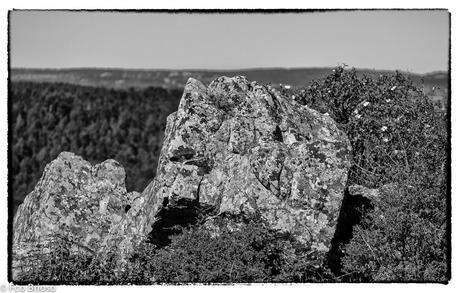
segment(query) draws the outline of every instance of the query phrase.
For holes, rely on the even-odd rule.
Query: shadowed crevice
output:
[[[283,135],[281,130],[279,126],[276,126],[276,127],[273,133],[273,137],[275,141],[282,142],[282,143],[284,142],[283,139]]]
[[[342,265],[341,260],[344,254],[341,250],[343,246],[349,243],[353,236],[353,227],[361,222],[365,212],[373,208],[370,200],[367,198],[360,195],[351,195],[346,187],[343,199],[334,236],[331,243],[332,245],[328,255],[328,264],[332,272],[337,276],[342,275]]]
[[[149,242],[159,247],[163,247],[169,245],[171,242],[171,237],[181,233],[182,229],[188,227],[197,223],[202,217],[211,212],[213,208],[207,205],[200,204],[197,200],[187,199],[183,198],[173,202],[166,198],[165,197],[162,207],[155,217],[156,219],[152,226],[152,230],[148,236]]]

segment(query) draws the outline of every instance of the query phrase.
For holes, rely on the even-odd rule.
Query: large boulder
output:
[[[125,261],[141,238],[147,236],[157,245],[168,244],[170,232],[177,226],[183,226],[200,221],[204,227],[215,229],[214,220],[221,216],[227,216],[235,221],[231,224],[237,228],[241,223],[238,219],[255,216],[264,220],[271,229],[286,232],[312,252],[324,253],[330,249],[343,197],[350,161],[351,148],[348,139],[331,118],[285,97],[273,88],[247,81],[244,77],[220,77],[207,86],[191,78],[186,85],[178,110],[168,117],[164,140],[157,170],[157,176],[142,193],[127,193],[124,183],[125,173],[116,161],[109,160],[94,166],[77,156],[65,152],[47,166],[40,181],[18,209],[13,224],[13,280],[30,255],[50,252],[46,241],[57,237],[65,239],[71,251],[98,255],[110,250],[118,253],[121,261]]]
[[[127,194],[125,186],[125,171],[115,160],[107,160],[94,166],[80,157],[68,152],[63,152],[53,161],[47,165],[40,180],[33,190],[19,207],[13,221],[13,280],[20,272],[23,266],[27,266],[29,258],[40,256],[40,254],[50,253],[51,242],[59,239],[65,242],[70,250],[76,253],[96,254],[107,246],[122,246],[125,239],[133,239],[137,231],[133,231],[132,226],[125,230],[126,222],[132,222],[130,215],[138,206],[139,194],[135,192]],[[116,235],[124,235],[123,239],[117,239]],[[135,206],[132,212],[130,206]]]
[[[194,221],[205,212],[213,216],[221,215],[244,216],[260,216],[272,229],[289,233],[311,250],[322,252],[328,251],[336,226],[350,165],[351,148],[348,139],[331,118],[283,96],[273,88],[247,81],[244,77],[219,77],[207,87],[191,77],[186,84],[178,110],[168,117],[163,147],[161,153],[156,177],[143,193],[144,203],[142,220],[145,234],[160,238],[165,226],[170,227]]]

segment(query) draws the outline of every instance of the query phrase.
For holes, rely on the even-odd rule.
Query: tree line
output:
[[[162,88],[155,88],[120,90],[79,86],[60,83],[46,83],[12,82],[10,86],[9,99],[10,147],[10,176],[11,183],[10,195],[13,199],[15,209],[32,190],[42,174],[45,166],[63,151],[69,151],[81,156],[93,164],[112,158],[121,163],[127,173],[126,184],[128,190],[142,191],[155,175],[157,162],[161,147],[167,116],[177,109],[181,94],[181,90],[166,90]]]

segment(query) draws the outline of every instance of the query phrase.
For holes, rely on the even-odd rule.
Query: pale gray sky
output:
[[[94,12],[34,11],[13,11],[10,16],[10,59],[12,67],[49,68],[84,67],[106,67],[163,69],[233,69],[263,67],[312,67],[335,66],[344,62],[353,67],[383,69],[398,69],[421,73],[448,69],[449,31],[449,16],[447,11],[375,11],[348,11],[316,13],[260,14],[185,14]]]

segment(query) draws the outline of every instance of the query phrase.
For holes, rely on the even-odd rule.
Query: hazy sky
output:
[[[45,67],[50,68],[83,67],[160,68],[171,69],[230,69],[264,67],[311,67],[334,66],[344,63],[354,67],[382,69],[398,69],[421,73],[448,69],[449,31],[449,14],[445,11],[353,11],[343,12],[270,14],[181,14],[147,13],[85,12],[13,11],[10,16],[10,59],[12,67]]]

